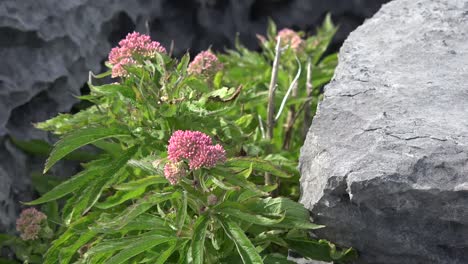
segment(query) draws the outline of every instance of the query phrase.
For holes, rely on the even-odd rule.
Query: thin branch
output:
[[[264,140],[266,136],[265,134],[265,130],[263,124],[263,122],[260,115],[258,113],[258,118],[260,129],[262,136],[262,137]]]
[[[300,76],[302,68],[301,69],[301,64],[297,56],[295,57],[298,64],[298,69],[297,73],[295,77],[291,83],[283,99],[275,119],[276,122],[280,117],[289,96],[293,89],[296,88],[297,90],[297,82]]]
[[[148,19],[146,19],[145,22],[145,27],[146,35],[150,35],[150,24]]]
[[[169,52],[168,56],[169,54],[169,57],[172,57],[174,49],[174,40],[171,40],[170,48]]]
[[[309,100],[305,102],[304,107],[305,111],[304,112],[303,133],[303,137],[304,139],[308,131],[312,121],[311,108],[311,101]],[[309,56],[307,63],[306,87],[306,96],[308,97],[312,97],[313,90],[312,77],[312,66],[311,59]]]
[[[280,37],[278,37],[275,49],[275,55],[272,68],[272,72],[271,79],[269,87],[268,100],[267,126],[267,139],[271,141],[273,139],[275,122],[274,117],[275,112],[274,95],[277,84],[277,78],[279,65],[279,61],[281,53],[280,46]],[[274,180],[271,174],[265,173],[264,180],[265,178],[265,185],[274,185]]]
[[[267,128],[268,132],[267,134],[270,141],[273,137],[273,130],[275,122],[274,118],[275,106],[274,97],[274,93],[276,89],[277,83],[277,78],[279,65],[280,53],[281,55],[280,46],[280,37],[278,37],[278,38],[275,50],[275,57],[273,62],[271,79],[269,84],[268,105]]]

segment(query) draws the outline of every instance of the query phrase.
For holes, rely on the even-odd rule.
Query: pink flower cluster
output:
[[[202,132],[196,131],[183,131],[179,130],[174,132],[169,141],[168,150],[168,158],[170,162],[166,164],[164,169],[165,177],[173,184],[177,183],[180,178],[184,176],[187,173],[183,167],[183,161],[187,159],[190,170],[195,170],[203,167],[210,168],[215,166],[219,163],[225,161],[226,155],[224,148],[220,144],[213,145],[211,138]]]
[[[215,54],[214,55],[211,51],[207,50],[199,53],[189,65],[188,68],[188,74],[203,75],[209,77],[213,76],[216,72],[222,70],[223,66],[221,62],[218,59]]]
[[[277,37],[280,37],[282,45],[290,45],[291,48],[296,51],[300,51],[302,49],[303,45],[303,41],[302,39],[297,32],[288,28],[287,28],[280,30],[277,35]]]
[[[114,47],[109,54],[109,63],[113,65],[112,72],[112,78],[118,77],[127,76],[128,74],[124,67],[125,66],[136,64],[135,55],[151,58],[155,55],[156,52],[161,53],[166,53],[166,49],[158,42],[150,40],[152,39],[147,35],[141,34],[137,32],[134,32],[127,35],[125,39],[121,40],[118,47]]]
[[[45,222],[47,218],[45,214],[39,211],[34,208],[29,208],[22,211],[19,217],[16,222],[16,228],[20,235],[23,240],[33,240],[38,239],[42,226]]]

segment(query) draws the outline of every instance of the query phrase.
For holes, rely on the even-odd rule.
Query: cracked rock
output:
[[[300,162],[302,196],[301,201],[311,212],[315,222],[327,226],[315,232],[319,237],[328,239],[340,245],[355,247],[361,255],[357,263],[439,263],[456,264],[468,263],[468,46],[468,2],[459,0],[397,0],[384,5],[376,15],[350,34],[339,52],[339,63],[333,80],[325,89],[325,95],[301,151]]]

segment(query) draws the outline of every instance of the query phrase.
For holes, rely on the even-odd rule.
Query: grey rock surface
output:
[[[397,0],[384,5],[376,15],[350,34],[339,52],[339,64],[332,81],[325,89],[325,97],[319,108],[301,152],[300,162],[302,195],[301,202],[310,209],[315,222],[326,225],[325,229],[317,230],[317,235],[342,245],[355,247],[362,255],[356,263],[451,263],[468,263],[468,2],[459,0]]]
[[[25,155],[11,144],[9,136],[23,140],[36,139],[51,140],[47,134],[33,128],[32,123],[43,121],[61,112],[68,112],[77,101],[75,96],[80,95],[88,76],[88,71],[99,72],[103,70],[103,63],[110,49],[130,31],[147,32],[148,28],[151,36],[168,48],[173,39],[175,46],[174,53],[179,55],[189,48],[193,53],[211,46],[218,50],[233,46],[236,32],[240,32],[240,39],[250,47],[256,47],[255,33],[265,33],[267,17],[272,17],[278,24],[279,28],[286,26],[311,31],[321,22],[327,12],[332,12],[334,21],[342,25],[333,45],[338,45],[352,29],[361,24],[364,18],[371,16],[386,0],[335,0],[331,1],[309,0],[222,0],[101,0],[97,1],[89,0],[0,0],[0,7],[0,83],[0,167],[0,231],[13,230],[14,220],[20,209],[18,201],[30,200],[34,195],[30,179],[31,172],[41,172],[43,159]],[[60,176],[71,175],[78,168],[65,165],[55,171]]]

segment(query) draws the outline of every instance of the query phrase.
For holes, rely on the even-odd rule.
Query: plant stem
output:
[[[282,148],[284,149],[282,150],[289,150],[291,146],[292,136],[293,132],[293,128],[296,118],[295,120],[296,113],[296,109],[294,105],[291,105],[289,108],[287,119],[285,126],[285,136]],[[293,98],[297,98],[298,94],[298,85],[299,84],[295,83],[292,92],[291,97]]]
[[[312,122],[311,107],[311,100],[309,100],[305,102],[304,107],[304,121],[302,134],[304,140],[310,127]],[[306,97],[311,99],[313,91],[312,76],[312,66],[311,59],[309,56],[307,63],[306,87]]]
[[[280,37],[278,37],[276,46],[275,51],[275,57],[273,62],[271,79],[270,81],[268,97],[268,105],[267,128],[267,139],[271,142],[273,138],[274,134],[274,127],[275,123],[274,116],[275,109],[274,94],[276,89],[280,55],[281,51],[280,48]],[[265,185],[273,185],[274,181],[272,178],[271,174],[267,173],[265,175]]]

